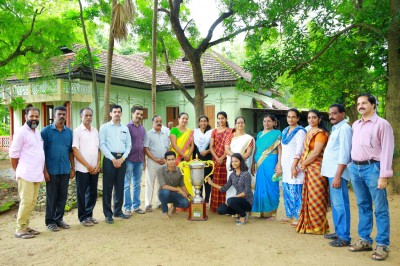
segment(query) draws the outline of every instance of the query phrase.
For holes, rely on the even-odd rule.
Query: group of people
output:
[[[198,128],[192,130],[187,127],[189,117],[187,113],[179,113],[179,125],[168,130],[162,125],[162,118],[157,115],[152,118],[152,129],[146,132],[142,125],[143,107],[131,108],[132,120],[128,125],[121,125],[122,107],[114,104],[110,108],[111,121],[102,125],[99,132],[91,126],[93,111],[89,108],[83,108],[80,113],[82,124],[72,132],[65,124],[67,110],[63,106],[55,108],[54,123],[44,128],[40,134],[36,129],[39,123],[39,110],[32,107],[26,109],[26,122],[15,135],[10,150],[11,163],[16,173],[21,201],[17,217],[16,238],[31,238],[40,233],[29,226],[29,217],[35,205],[40,182],[46,180],[46,226],[51,231],[58,231],[60,227],[68,230],[69,226],[63,219],[69,180],[76,176],[79,221],[86,227],[99,223],[93,216],[97,196],[98,174],[103,169],[103,209],[106,223],[113,224],[115,218],[127,219],[134,213],[143,214],[159,207],[166,219],[179,208],[187,208],[193,192],[188,168],[182,169],[183,175],[178,166],[180,162],[194,160],[214,160],[214,172],[204,184],[205,200],[209,205],[211,211],[227,215],[238,215],[236,225],[245,225],[250,215],[271,221],[275,221],[280,197],[279,181],[282,180],[283,194],[286,217],[279,221],[294,227],[297,232],[324,235],[333,247],[349,246],[350,251],[372,250],[373,204],[377,223],[376,248],[371,258],[384,261],[388,254],[390,227],[386,187],[388,178],[392,176],[393,141],[393,130],[388,122],[376,114],[376,100],[372,95],[362,94],[357,99],[357,108],[362,118],[353,123],[353,130],[347,123],[345,110],[342,104],[332,104],[329,109],[329,119],[333,126],[330,135],[322,123],[322,116],[318,110],[308,111],[308,127],[299,126],[300,114],[295,108],[287,111],[287,128],[280,132],[276,116],[268,114],[263,119],[263,130],[258,133],[256,139],[245,132],[245,118],[236,117],[234,128],[229,128],[227,114],[222,111],[217,114],[217,128],[211,130],[208,117],[203,115],[198,119]],[[350,213],[348,185],[351,180],[359,211],[358,242],[351,244],[350,231]],[[145,191],[145,210],[140,209],[140,186],[143,168],[146,170]],[[332,209],[335,232],[330,234],[327,216],[329,202]],[[209,174],[212,169],[206,168],[205,175]]]

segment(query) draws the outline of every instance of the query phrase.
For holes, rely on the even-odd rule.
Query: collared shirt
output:
[[[96,167],[98,162],[99,142],[99,135],[97,129],[92,126],[89,131],[86,127],[82,124],[76,128],[73,133],[73,142],[72,146],[78,149],[80,153],[83,157],[92,167]],[[75,170],[83,173],[87,173],[88,169],[75,158]]]
[[[174,187],[183,187],[184,185],[183,176],[179,168],[180,167],[176,167],[174,171],[170,172],[168,169],[167,165],[163,165],[157,172],[157,177],[159,182],[160,188],[161,189],[164,185],[168,185]]]
[[[372,117],[365,121],[362,119],[355,121],[352,126],[353,130],[352,145],[351,158],[355,161],[364,161],[374,159],[372,160],[380,161],[380,177],[393,177],[392,163],[394,150],[394,139],[393,130],[390,124],[385,119],[381,118],[375,113]]]
[[[126,159],[127,158],[131,148],[131,140],[128,128],[120,123],[115,125],[112,120],[100,126],[99,136],[100,138],[100,149],[104,156],[110,160],[116,159],[111,153],[123,153],[122,157]]]
[[[160,159],[164,158],[165,153],[170,149],[170,140],[167,134],[167,133],[162,130],[159,133],[153,128],[147,132],[144,144],[144,147],[147,147],[151,153],[156,159]]]
[[[54,123],[50,125],[43,128],[41,134],[43,141],[45,156],[45,162],[47,170],[50,175],[54,175],[69,174],[71,165],[70,164],[69,155],[72,151],[72,144],[73,134],[72,130],[64,125],[61,131],[59,131]]]
[[[127,126],[129,130],[131,139],[131,147],[130,152],[127,159],[131,162],[144,162],[144,141],[146,137],[146,132],[143,126],[141,125],[137,126],[131,121],[130,121]]]
[[[339,163],[345,165],[349,164],[351,160],[352,130],[345,119],[332,127],[332,132],[329,138],[327,145],[325,149],[322,163],[321,174],[322,176],[331,177],[329,178],[335,177]],[[349,180],[350,176],[346,166],[342,174],[342,178]]]
[[[18,164],[16,170],[16,179],[21,178],[27,181],[32,182],[42,182],[44,179],[43,171],[44,169],[45,157],[43,147],[43,142],[42,138],[38,129],[33,130],[25,123],[22,127],[18,129],[16,133],[14,134],[12,143],[10,148],[9,153],[10,158],[18,158]]]
[[[251,176],[249,172],[248,171],[242,172],[238,175],[237,176],[236,171],[233,171],[230,175],[228,181],[225,185],[221,187],[220,192],[226,192],[232,185],[236,190],[236,195],[241,194],[243,191],[245,194],[245,199],[250,203],[248,204],[253,205],[254,198],[253,193],[251,187]]]

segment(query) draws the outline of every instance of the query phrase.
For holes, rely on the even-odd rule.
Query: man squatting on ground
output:
[[[183,208],[187,208],[189,204],[188,196],[189,194],[185,186],[183,176],[180,170],[176,165],[176,154],[172,151],[166,152],[164,157],[166,161],[166,165],[163,166],[158,170],[157,175],[160,187],[158,196],[161,202],[161,206],[164,219],[169,219],[168,212],[168,203],[174,204],[171,210],[171,214],[176,214],[176,207]]]

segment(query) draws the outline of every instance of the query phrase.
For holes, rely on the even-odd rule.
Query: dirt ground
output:
[[[16,210],[10,211],[0,216],[0,265],[167,265],[378,265],[400,265],[400,195],[390,195],[391,235],[391,253],[385,262],[376,262],[370,259],[371,252],[353,253],[344,248],[333,248],[328,245],[329,241],[320,236],[299,234],[287,225],[280,224],[278,220],[284,216],[283,201],[281,201],[277,221],[272,222],[250,218],[248,225],[236,226],[232,217],[221,216],[208,212],[209,220],[204,222],[191,222],[187,220],[187,213],[179,213],[168,221],[162,220],[160,209],[143,215],[136,214],[128,220],[116,220],[113,225],[105,224],[102,212],[101,198],[97,202],[94,215],[101,223],[92,227],[84,227],[78,222],[76,209],[65,214],[65,221],[71,225],[71,229],[54,233],[47,231],[44,222],[44,212],[34,212],[30,225],[43,233],[33,239],[25,240],[14,238]],[[354,197],[351,192],[352,236],[357,241],[357,229],[358,215]],[[333,225],[330,212],[328,215],[331,229]]]

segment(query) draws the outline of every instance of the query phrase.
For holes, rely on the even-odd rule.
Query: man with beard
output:
[[[141,187],[140,187],[143,168],[144,158],[144,140],[146,136],[146,132],[144,128],[141,123],[143,118],[143,107],[133,106],[131,110],[132,119],[127,126],[129,130],[131,141],[132,146],[129,154],[127,158],[127,162],[125,178],[124,185],[124,207],[126,215],[131,216],[133,212],[140,214],[146,213],[140,208],[140,197]],[[133,185],[132,197],[131,194],[131,182]]]
[[[87,226],[92,226],[98,222],[93,216],[93,210],[95,206],[97,198],[97,187],[100,168],[100,162],[101,154],[99,148],[99,135],[97,129],[91,126],[93,115],[93,110],[87,107],[80,110],[80,115],[82,123],[74,131],[72,148],[75,157],[76,179],[77,198],[78,206],[78,218],[82,225]]]
[[[170,141],[167,133],[162,130],[162,119],[160,115],[155,115],[152,119],[152,129],[147,132],[147,134],[144,145],[144,151],[147,156],[146,169],[145,198],[146,212],[152,212],[152,204],[153,194],[158,195],[159,188],[155,184],[158,169],[162,167],[165,163],[164,155],[170,148]],[[156,207],[160,206],[161,202],[157,199]]]
[[[54,123],[44,128],[41,133],[45,155],[45,166],[49,176],[45,176],[46,184],[46,213],[45,222],[48,229],[53,232],[59,231],[59,227],[64,229],[68,229],[71,227],[63,220],[65,205],[67,200],[68,192],[69,179],[73,179],[75,175],[74,160],[72,149],[72,143],[73,135],[72,130],[65,126],[67,112],[66,108],[63,106],[59,106],[54,109]]]
[[[348,166],[351,176],[351,180],[359,212],[359,216],[358,233],[360,240],[349,247],[350,252],[371,251],[373,240],[370,235],[373,227],[373,209],[375,214],[377,230],[376,239],[376,248],[371,258],[375,260],[385,260],[389,253],[390,237],[390,228],[389,209],[386,190],[388,179],[393,176],[392,164],[394,149],[394,141],[393,130],[390,124],[384,119],[378,116],[375,111],[377,106],[376,98],[369,94],[360,94],[357,99],[357,108],[362,117],[353,123],[352,149],[351,154],[352,162]]]
[[[122,210],[124,191],[124,180],[126,169],[126,163],[125,161],[129,154],[131,147],[131,140],[128,128],[124,125],[121,125],[122,107],[118,105],[111,105],[109,114],[112,120],[102,125],[99,132],[100,140],[100,149],[104,155],[103,164],[103,210],[106,223],[110,224],[114,224],[113,216],[117,218],[128,219],[129,217],[124,214]],[[112,210],[111,205],[112,195],[114,199],[114,213]]]
[[[40,184],[44,179],[44,164],[45,158],[43,148],[43,142],[39,130],[35,130],[39,124],[39,119],[40,113],[39,109],[32,107],[28,107],[25,111],[25,115],[26,123],[14,134],[12,144],[10,148],[9,153],[11,164],[16,174],[16,178],[18,183],[18,192],[20,199],[19,207],[17,217],[17,224],[15,238],[28,239],[35,237],[39,232],[29,227],[29,220],[32,212],[36,204],[39,190]]]
[[[333,220],[335,228],[335,233],[325,235],[324,238],[332,240],[329,244],[333,247],[342,247],[349,246],[351,241],[350,234],[350,207],[348,189],[348,184],[350,177],[347,167],[351,160],[350,156],[351,150],[351,146],[352,130],[345,119],[346,114],[344,106],[340,104],[334,104],[329,107],[329,120],[333,125],[331,134],[324,152],[321,171],[321,175],[328,178],[330,189],[330,196]]]

